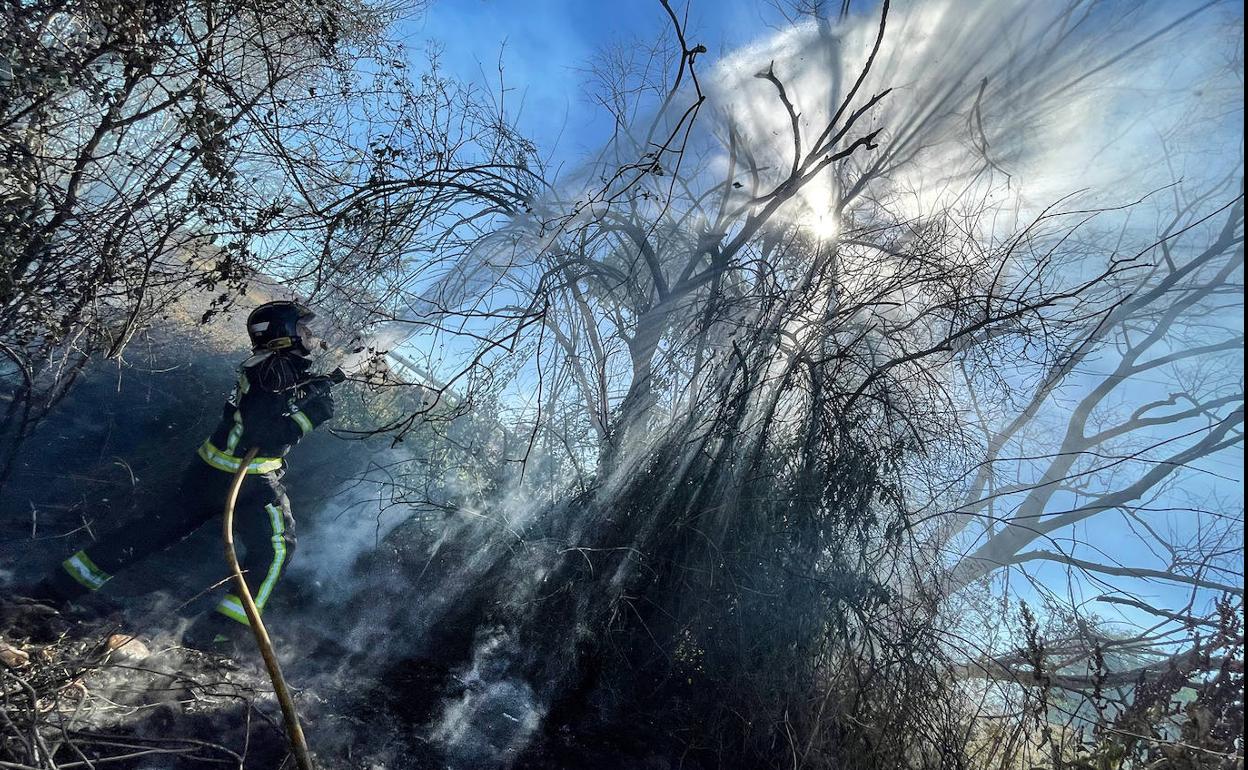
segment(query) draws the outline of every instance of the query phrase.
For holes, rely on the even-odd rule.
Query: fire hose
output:
[[[249,465],[258,452],[256,447],[247,452],[234,476],[228,493],[224,510],[223,532],[226,558],[232,572],[239,596],[274,688],[276,696],[281,708],[288,738],[299,770],[314,770],[306,740],[300,724],[294,702],[284,678],[272,643],[242,572],[234,546],[233,527],[234,510],[241,487]]]

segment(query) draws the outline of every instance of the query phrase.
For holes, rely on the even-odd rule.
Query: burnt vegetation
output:
[[[556,173],[513,124],[504,77],[485,90],[442,74],[435,49],[419,69],[389,37],[399,9],[366,3],[7,3],[0,102],[0,330],[5,547],[29,545],[42,459],[74,461],[67,424],[92,437],[91,481],[58,479],[43,493],[81,493],[84,504],[42,513],[58,544],[91,538],[93,523],[140,512],[179,433],[194,432],[209,375],[168,376],[169,364],[204,373],[221,344],[188,341],[265,292],[298,293],[334,319],[351,354],[375,359],[345,392],[338,431],[309,450],[299,510],[322,532],[363,528],[376,535],[335,572],[294,578],[274,615],[320,767],[908,768],[1229,770],[1243,767],[1243,506],[1226,491],[1242,480],[1243,181],[1238,151],[1183,144],[1193,133],[1224,141],[1224,104],[1163,128],[1155,149],[1176,169],[1198,154],[1205,165],[1132,191],[1063,189],[1038,203],[1018,192],[1019,175],[1095,141],[1090,117],[1079,137],[1042,130],[1157,52],[1235,16],[1217,4],[1183,12],[1145,4],[1083,2],[924,17],[924,6],[777,5],[807,57],[781,45],[746,52],[714,72],[680,6],[657,4],[667,32],[651,45],[606,50],[590,65],[592,102],[613,118],[611,140],[573,171]],[[117,676],[108,623],[49,620],[22,604],[6,609],[0,767],[103,767],[156,755],[179,765],[274,766],[282,746],[271,703],[255,681],[184,652],[129,666],[179,694],[121,717],[104,707]],[[159,382],[167,405],[138,424],[179,426],[157,442],[80,422],[120,375],[116,410]],[[969,54],[936,68],[906,69],[924,34]],[[1243,41],[1226,43],[1231,96]],[[123,476],[111,458],[122,449],[138,458]]]

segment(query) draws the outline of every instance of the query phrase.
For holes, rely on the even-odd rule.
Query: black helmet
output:
[[[314,313],[307,307],[294,301],[272,301],[259,306],[250,313],[247,320],[247,328],[254,352],[271,351],[290,351],[300,355],[306,355],[311,352],[305,343],[306,323],[314,317]]]

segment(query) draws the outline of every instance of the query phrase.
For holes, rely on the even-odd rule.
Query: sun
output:
[[[837,198],[832,187],[832,180],[818,180],[801,191],[795,201],[794,222],[820,241],[827,241],[837,238],[841,233],[841,220],[837,207]]]
[[[820,216],[816,216],[812,217],[808,225],[811,232],[821,241],[831,240],[836,238],[840,233],[840,225],[839,218],[830,212]]]

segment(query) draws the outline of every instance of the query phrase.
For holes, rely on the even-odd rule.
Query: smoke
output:
[[[430,738],[444,750],[452,768],[459,770],[487,767],[508,767],[515,761],[544,716],[544,711],[529,684],[511,673],[517,650],[515,642],[503,629],[490,629],[475,646],[470,666],[454,675],[464,688],[463,695],[448,701],[430,733]]]
[[[863,114],[829,154],[872,134],[878,149],[860,148],[845,161],[806,183],[764,226],[774,232],[796,226],[820,238],[973,213],[991,237],[1013,233],[1060,199],[1069,207],[1123,206],[1179,180],[1190,190],[1237,161],[1233,121],[1210,95],[1243,99],[1234,65],[1236,30],[1232,10],[1215,3],[1196,12],[1161,3],[1050,3],[935,1],[894,3],[873,65],[847,104],[880,31],[878,7],[839,24],[813,20],[793,25],[709,63],[699,58],[705,100],[679,163],[664,155],[655,174],[633,167],[680,127],[694,94],[679,93],[662,112],[643,104],[603,151],[530,201],[530,210],[513,216],[483,237],[461,258],[447,265],[414,305],[412,320],[447,319],[445,332],[430,340],[444,346],[455,371],[473,369],[525,420],[536,419],[534,348],[518,361],[512,344],[479,347],[464,341],[497,340],[542,328],[524,322],[541,312],[539,297],[564,260],[579,254],[573,234],[591,222],[637,224],[663,246],[656,257],[677,263],[705,238],[731,239],[759,197],[783,185],[794,156],[793,127],[774,85],[759,75],[769,72],[782,82],[798,118],[800,151],[809,152],[833,115]],[[621,345],[606,345],[602,352],[610,378],[626,377],[632,366]],[[600,260],[645,287],[635,254]],[[595,320],[605,334],[631,334],[628,318],[603,315]],[[888,257],[873,251],[859,267],[870,275],[898,267]],[[714,204],[723,197],[740,215],[717,221]],[[1123,225],[1129,212],[1099,222],[1105,231]],[[965,235],[967,250],[980,234]]]
[[[858,152],[842,170],[813,181],[776,215],[776,227],[808,226],[823,238],[847,229],[843,215],[863,227],[884,209],[898,222],[924,217],[968,197],[991,203],[999,232],[1009,231],[1057,199],[1086,188],[1089,198],[1127,202],[1180,176],[1207,178],[1223,156],[1221,143],[1200,162],[1183,161],[1176,148],[1196,146],[1203,131],[1223,118],[1206,110],[1208,89],[1235,89],[1219,47],[1197,41],[1225,39],[1216,13],[1189,18],[1165,4],[1110,3],[1069,15],[1064,5],[1010,1],[989,4],[951,1],[894,6],[879,53],[848,111],[887,91],[832,152],[877,129],[878,152]],[[374,481],[342,487],[327,503],[331,522],[302,542],[294,572],[328,589],[328,599],[352,605],[340,641],[373,663],[431,653],[429,640],[476,602],[490,621],[476,629],[453,676],[459,687],[442,696],[421,732],[457,768],[507,768],[537,734],[548,711],[552,682],[536,678],[533,671],[553,671],[535,659],[571,655],[570,640],[583,623],[586,603],[573,600],[558,629],[534,608],[549,589],[548,578],[571,561],[611,515],[585,507],[548,505],[573,485],[536,494],[517,462],[485,500],[476,489],[446,484],[448,509],[408,532],[399,571],[351,576],[357,561],[409,520],[409,511],[378,508],[373,516],[356,513],[375,502]],[[749,149],[762,192],[781,184],[793,158],[792,126],[772,84],[757,75],[768,71],[782,81],[799,117],[800,145],[808,151],[862,72],[878,31],[879,16],[864,13],[839,26],[814,21],[793,26],[722,58],[705,79],[707,102],[677,180],[695,201],[726,180],[728,135]],[[409,344],[412,325],[447,316],[457,321],[454,333],[490,335],[489,326],[520,316],[549,262],[564,254],[563,236],[610,213],[610,206],[592,199],[596,181],[637,156],[650,125],[641,120],[601,155],[478,243],[471,253],[445,271],[414,306],[410,320],[384,325],[346,346],[343,369],[360,372],[374,354]],[[675,254],[697,242],[711,219],[687,200],[641,202],[628,216],[660,230]],[[480,362],[496,381],[510,381],[516,412],[534,420],[535,365],[510,345],[494,347]],[[600,494],[608,500],[648,461],[657,436],[630,436]],[[621,346],[606,352],[612,385],[627,370]],[[621,558],[609,583],[618,590],[636,563]],[[635,539],[647,538],[664,523],[651,520],[631,525]],[[1163,48],[1189,52],[1181,61],[1153,54]],[[728,194],[743,207],[752,191],[744,187]],[[677,114],[649,116],[663,128],[675,124]],[[526,454],[529,468],[544,461],[539,452]],[[870,176],[870,189],[854,189],[855,179]],[[673,490],[655,489],[656,508]],[[479,328],[464,319],[481,307]],[[398,451],[382,465],[412,459]],[[1160,161],[1173,149],[1178,167]],[[468,359],[481,348],[452,350]]]
[[[1022,2],[947,2],[909,3],[892,9],[878,57],[844,114],[866,107],[856,127],[827,152],[844,149],[873,130],[880,150],[853,155],[845,168],[810,183],[773,221],[779,227],[806,226],[824,238],[839,233],[845,215],[861,230],[886,216],[897,223],[932,216],[965,200],[988,206],[991,233],[1007,233],[1074,191],[1085,191],[1083,203],[1123,204],[1174,181],[1177,169],[1158,159],[1198,144],[1215,116],[1201,115],[1208,88],[1235,89],[1222,49],[1198,41],[1227,39],[1216,13],[1192,16],[1163,4],[1113,3],[1090,7]],[[738,166],[737,203],[782,184],[794,156],[792,125],[772,83],[758,75],[769,72],[782,81],[799,120],[801,150],[808,152],[861,74],[879,29],[879,16],[865,13],[838,27],[813,21],[794,26],[720,60],[706,79],[707,109],[700,119],[675,182],[654,179],[655,199],[636,203],[624,218],[660,233],[670,254],[696,242],[712,221],[696,204],[727,179],[729,135],[752,156],[760,182],[751,190],[747,172]],[[607,206],[589,202],[594,180],[612,177],[613,166],[636,158],[649,135],[665,136],[687,103],[677,98],[671,115],[656,115],[657,132],[644,122],[624,129],[614,146],[545,199],[534,201],[534,214],[517,218],[484,240],[442,285],[439,302],[453,304],[509,281],[521,285],[536,272],[539,256],[576,252],[557,237],[586,221],[608,216]],[[506,630],[490,630],[474,647],[471,666],[461,675],[472,687],[444,703],[432,734],[472,766],[506,766],[506,753],[529,735],[544,709],[532,697],[548,683],[517,679],[515,663],[535,654]],[[597,514],[569,507],[557,521],[573,546]],[[654,441],[632,444],[618,467],[636,470]],[[1188,165],[1184,172],[1194,180],[1212,175],[1212,165]],[[632,528],[639,539],[660,525],[652,521]],[[519,625],[541,622],[522,610],[511,618]],[[1180,62],[1156,52],[1177,49],[1191,53]],[[505,586],[520,601],[531,595],[523,586]],[[663,189],[687,189],[687,197],[664,198]],[[614,579],[634,567],[624,559]],[[858,178],[869,179],[867,189],[854,189]]]
[[[393,486],[393,474],[414,458],[406,450],[391,448],[370,453],[369,467],[361,474],[345,482],[328,498],[318,503],[316,526],[299,535],[299,558],[293,561],[289,571],[293,578],[310,583],[323,600],[345,600],[358,589],[353,568],[361,556],[372,551],[398,526],[411,516],[410,509],[395,497]],[[370,451],[361,443],[355,451]]]
[[[1164,3],[1030,3],[1017,0],[989,3],[938,0],[893,5],[878,55],[850,107],[886,93],[837,148],[878,129],[879,153],[863,153],[860,164],[879,163],[882,172],[872,194],[885,196],[907,216],[919,216],[966,195],[977,185],[991,185],[997,207],[1020,206],[1023,219],[1077,190],[1122,201],[1208,169],[1183,165],[1181,149],[1199,146],[1209,155],[1227,151],[1227,142],[1211,141],[1210,122],[1223,132],[1231,128],[1213,93],[1233,102],[1241,89],[1231,64],[1237,31],[1217,8],[1183,9]],[[784,83],[799,119],[803,147],[808,149],[861,75],[879,29],[878,7],[840,26],[809,20],[724,57],[710,77],[711,102],[759,158],[761,167],[784,171],[792,157],[792,127],[772,85],[756,75],[769,69]],[[828,175],[792,202],[789,217],[818,217],[834,207],[854,178]],[[1183,56],[1158,55],[1178,49]]]

